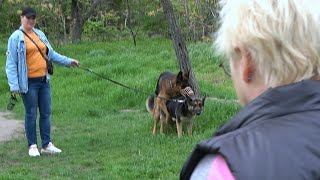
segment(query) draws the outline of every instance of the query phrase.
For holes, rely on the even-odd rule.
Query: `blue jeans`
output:
[[[37,111],[39,107],[40,118],[39,123],[40,135],[42,143],[42,147],[46,147],[51,140],[50,138],[51,124],[50,116],[51,112],[51,97],[50,84],[46,81],[45,77],[41,78],[28,78],[28,89],[27,93],[22,93],[22,97],[25,109],[25,128],[28,145],[29,146],[33,144],[37,144],[36,122],[37,118]]]

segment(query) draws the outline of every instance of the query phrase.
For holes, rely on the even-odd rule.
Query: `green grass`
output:
[[[239,110],[239,106],[229,101],[217,101],[207,97],[204,111],[200,116],[195,118],[193,135],[189,137],[184,134],[182,138],[178,139],[174,127],[167,127],[164,135],[152,135],[153,120],[151,115],[145,109],[146,94],[134,92],[112,83],[80,69],[61,67],[55,64],[55,71],[51,81],[52,99],[52,142],[64,151],[59,155],[36,158],[28,157],[25,137],[0,144],[0,179],[177,179],[181,168],[184,162],[197,142],[210,137],[216,128]],[[138,41],[138,46],[134,47],[132,41],[92,42],[84,42],[73,45],[68,45],[55,49],[57,52],[79,60],[83,66],[88,67],[95,72],[151,95],[154,91],[157,79],[160,73],[167,70],[177,73],[179,69],[171,41],[160,39],[147,39]],[[211,44],[204,43],[188,44],[189,53],[193,69],[202,94],[221,99],[235,99],[235,95],[231,81],[218,67],[218,63],[212,54]],[[0,42],[0,66],[3,67],[0,74],[0,111],[4,111],[9,98],[8,87],[4,67],[6,46],[5,42]],[[20,100],[14,111],[14,117],[23,119],[24,108]]]

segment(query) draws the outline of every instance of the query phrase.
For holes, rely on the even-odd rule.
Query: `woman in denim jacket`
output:
[[[41,153],[53,154],[62,152],[61,150],[55,147],[51,142],[50,136],[51,126],[50,120],[51,108],[51,96],[49,80],[50,80],[50,76],[47,71],[46,61],[39,51],[37,45],[42,52],[42,53],[47,56],[48,61],[52,61],[64,66],[78,66],[79,64],[78,60],[71,59],[56,52],[53,49],[44,33],[38,29],[34,28],[36,21],[36,11],[32,8],[28,7],[22,10],[21,19],[21,25],[19,29],[12,33],[8,41],[6,67],[6,72],[11,93],[21,94],[25,109],[25,128],[29,151],[29,156],[40,156],[37,146],[36,124],[37,112],[37,108],[39,108],[40,115],[39,124],[42,146]]]

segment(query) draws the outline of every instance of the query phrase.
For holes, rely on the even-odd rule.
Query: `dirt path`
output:
[[[11,114],[8,112],[0,112],[0,142],[7,141],[13,138],[23,135],[24,131],[24,121],[20,120],[16,120],[12,118],[10,118]]]

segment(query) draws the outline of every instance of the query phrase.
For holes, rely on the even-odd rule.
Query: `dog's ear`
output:
[[[186,70],[188,71],[183,72],[183,77],[188,80],[189,78],[190,73],[190,69]]]
[[[190,104],[192,101],[191,96],[190,98],[187,94],[187,96],[185,96],[185,98],[188,104]]]
[[[183,73],[184,72],[180,71],[179,72],[177,75],[177,81],[182,81],[183,79]]]
[[[204,107],[205,100],[207,95],[204,95],[203,99],[202,97],[202,104]]]

